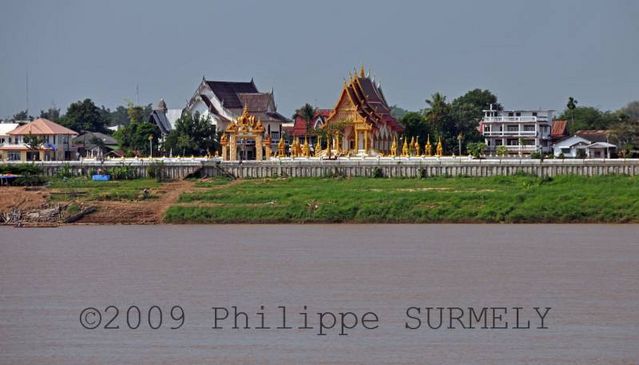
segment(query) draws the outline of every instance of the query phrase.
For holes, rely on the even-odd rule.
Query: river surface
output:
[[[503,364],[639,364],[639,225],[224,225],[216,226],[162,225],[158,226],[80,226],[34,229],[0,228],[0,364]],[[469,306],[478,311],[488,307],[488,329],[479,321],[470,329],[449,318],[450,307],[456,315],[463,311],[462,323],[468,322]],[[444,326],[433,330],[426,325],[425,307],[443,307]],[[318,336],[319,314],[331,312],[339,319],[335,327]],[[246,313],[250,329],[245,329],[244,316],[240,313],[238,329],[233,329],[233,306]],[[408,307],[420,307],[422,326],[414,330],[419,322],[406,316]],[[222,320],[223,310],[217,309],[220,329],[216,329],[214,306],[229,309],[228,319]],[[369,314],[368,329],[361,326],[363,313],[373,312],[378,322]],[[340,336],[340,313],[345,313],[346,335]],[[550,308],[542,323],[534,308]],[[279,306],[286,306],[287,324],[282,326]],[[519,327],[531,327],[513,329],[517,320],[513,307],[518,307]],[[259,329],[262,317],[256,313],[264,313],[265,329]],[[93,306],[99,314],[82,311]],[[326,328],[332,317],[324,314]],[[307,313],[307,330],[301,313]]]

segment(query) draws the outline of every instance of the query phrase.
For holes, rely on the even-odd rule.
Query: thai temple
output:
[[[277,142],[282,134],[282,124],[289,122],[289,119],[278,113],[273,91],[267,92],[260,92],[252,79],[248,82],[212,81],[203,78],[200,84],[187,104],[185,111],[192,114],[198,113],[202,117],[208,117],[216,127],[217,131],[223,132],[239,122],[244,121],[249,115],[259,122],[263,128],[262,135],[263,140]],[[255,159],[263,155],[263,151],[258,151],[254,137],[249,138],[240,132],[236,141],[239,145],[236,151],[242,155],[229,154],[227,159]]]
[[[393,116],[379,84],[373,81],[363,66],[358,73],[352,74],[344,84],[338,100],[333,110],[322,127],[334,132],[330,143],[330,155],[354,155],[365,156],[394,155],[397,150],[396,146],[399,135],[403,132],[403,128]],[[324,151],[326,155],[329,151]]]

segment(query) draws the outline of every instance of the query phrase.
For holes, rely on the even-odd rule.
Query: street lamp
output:
[[[460,132],[457,137],[459,148],[459,155],[461,158],[462,152],[462,146],[463,134],[464,133]]]
[[[150,158],[154,157],[152,156],[153,150],[153,135],[149,135],[148,138],[148,139],[150,143]]]

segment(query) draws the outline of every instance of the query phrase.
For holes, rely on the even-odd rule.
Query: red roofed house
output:
[[[78,135],[78,133],[51,121],[43,118],[39,118],[25,125],[16,128],[7,134],[12,137],[11,143],[6,143],[0,146],[0,154],[3,160],[30,161],[65,160],[77,159],[77,150],[71,143],[71,138]],[[30,137],[39,137],[43,142],[35,149],[27,143]]]
[[[565,120],[555,120],[552,122],[551,133],[551,138],[553,142],[556,142],[565,138],[568,137],[567,121]]]
[[[326,120],[330,114],[332,110],[330,109],[317,109],[314,117],[309,126],[309,131],[307,131],[307,127],[306,122],[300,115],[296,115],[292,132],[293,137],[299,137],[303,138],[308,133],[323,126]]]

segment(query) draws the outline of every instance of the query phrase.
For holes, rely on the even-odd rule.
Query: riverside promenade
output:
[[[167,179],[181,179],[195,175],[203,177],[228,176],[236,178],[299,177],[374,177],[405,178],[443,176],[466,176],[477,177],[522,174],[541,176],[573,175],[588,176],[617,174],[622,175],[639,175],[639,159],[548,159],[544,160],[530,159],[474,159],[467,157],[379,157],[349,157],[335,159],[301,158],[276,158],[266,161],[223,161],[218,158],[140,158],[96,160],[29,162],[41,167],[45,176],[53,176],[61,169],[67,169],[77,176],[88,175],[100,170],[126,166],[138,177],[149,176],[152,171]],[[2,162],[1,164],[12,164],[20,162]]]

